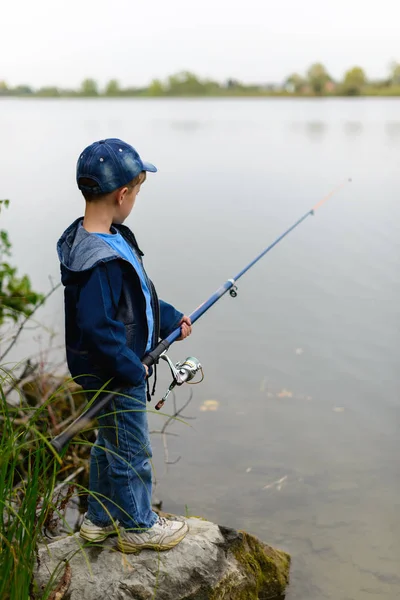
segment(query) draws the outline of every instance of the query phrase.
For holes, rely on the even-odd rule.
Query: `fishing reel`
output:
[[[165,352],[159,356],[168,363],[173,377],[173,380],[167,390],[162,399],[155,406],[156,410],[160,410],[171,392],[176,386],[181,386],[182,384],[191,382],[200,370],[202,377],[198,382],[192,382],[192,384],[203,382],[204,376],[202,366],[197,358],[190,356],[183,361],[177,362],[175,366]]]

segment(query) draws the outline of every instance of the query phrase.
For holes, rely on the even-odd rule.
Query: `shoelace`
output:
[[[161,527],[166,528],[168,527],[168,522],[166,518],[158,516],[158,523]]]

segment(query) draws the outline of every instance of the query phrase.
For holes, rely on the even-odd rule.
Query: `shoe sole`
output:
[[[95,542],[100,542],[104,541],[109,537],[113,535],[115,535],[118,533],[116,531],[112,531],[107,533],[96,533],[87,529],[83,528],[81,528],[79,533],[80,537],[86,540],[86,541]]]
[[[186,536],[189,530],[187,528],[184,533],[177,539],[169,543],[165,544],[153,544],[149,542],[141,544],[137,544],[131,543],[124,541],[118,540],[116,547],[120,551],[124,553],[137,553],[144,549],[151,549],[159,551],[164,551],[169,550],[173,548],[183,540]]]

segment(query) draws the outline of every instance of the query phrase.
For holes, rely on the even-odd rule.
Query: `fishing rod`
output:
[[[170,368],[173,379],[162,399],[155,406],[156,410],[160,410],[171,392],[175,386],[180,386],[193,380],[199,371],[202,373],[202,366],[198,359],[191,356],[179,362],[174,365],[167,355],[168,348],[181,336],[181,330],[178,326],[171,334],[164,339],[151,351],[143,357],[142,363],[148,367],[158,363],[160,359],[165,360]],[[204,302],[189,315],[192,325],[223,296],[228,292],[232,298],[237,297],[237,287],[236,282],[250,269],[285,237],[309,217],[314,215],[316,211],[328,200],[348,183],[352,180],[347,179],[335,188],[314,206],[266,248],[234,277],[228,280],[222,285]],[[88,426],[118,393],[123,390],[120,388],[96,400],[70,425],[50,442],[53,447],[57,452],[61,452],[76,434]]]

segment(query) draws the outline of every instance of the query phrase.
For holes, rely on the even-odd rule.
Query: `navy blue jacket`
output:
[[[67,362],[71,374],[84,389],[96,390],[113,377],[113,387],[127,387],[141,385],[145,380],[145,370],[141,362],[145,353],[148,337],[148,327],[146,315],[146,304],[139,277],[132,264],[120,256],[102,239],[88,232],[82,227],[82,216],[69,226],[58,241],[57,248],[61,269],[61,277],[65,290],[65,331]],[[158,299],[154,285],[145,273],[150,292],[154,319],[153,347],[177,328],[183,315],[171,305]],[[113,225],[131,246],[141,262],[143,255],[131,230],[123,225]]]

